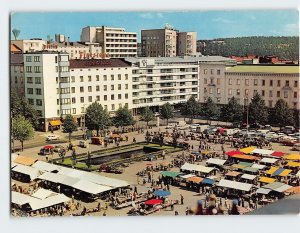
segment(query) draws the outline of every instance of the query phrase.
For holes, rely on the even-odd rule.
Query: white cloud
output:
[[[219,17],[220,18],[216,18],[211,21],[215,22],[219,22],[227,24],[234,23],[234,21]]]
[[[145,19],[161,18],[162,18],[164,17],[162,13],[141,13],[140,15],[139,13],[139,17]]]

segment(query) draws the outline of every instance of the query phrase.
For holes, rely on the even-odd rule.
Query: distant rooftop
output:
[[[229,73],[273,73],[288,73],[292,74],[299,73],[299,66],[295,65],[239,65],[229,68],[227,68],[226,72]]]
[[[70,60],[70,69],[75,68],[89,68],[98,67],[102,68],[111,67],[131,67],[130,63],[125,61],[122,59],[113,58],[111,59],[94,59],[82,60],[78,59]]]

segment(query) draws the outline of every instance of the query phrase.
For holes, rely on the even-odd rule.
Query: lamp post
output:
[[[85,116],[85,107],[86,103],[85,105],[84,103],[82,112],[83,116],[83,134],[84,132],[83,137],[84,141],[86,138],[86,128],[85,119],[86,121]]]

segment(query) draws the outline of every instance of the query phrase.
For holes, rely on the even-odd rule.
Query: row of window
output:
[[[76,102],[76,97],[72,97],[71,99],[69,98],[62,99],[61,102],[58,98],[57,101],[57,105],[64,104],[71,104],[69,103],[75,104]],[[118,95],[113,94],[111,95],[109,100],[116,100],[114,99],[122,100],[122,94],[116,94]],[[100,97],[98,94],[93,101],[93,96],[88,96],[88,100],[86,101],[91,102],[96,101],[100,101]],[[85,97],[80,97],[80,103],[84,103],[85,101]],[[104,101],[108,101],[108,95],[104,95],[103,98]],[[126,93],[125,95],[124,93],[124,98],[127,99],[128,99],[128,93]],[[116,99],[115,97],[116,95]]]
[[[41,88],[35,88],[35,92],[36,95],[42,95],[42,91]],[[33,94],[33,90],[34,90],[33,88],[27,88],[27,94]]]
[[[40,99],[36,99],[35,101],[35,105],[38,106],[42,106],[43,105],[43,101]],[[34,105],[34,99],[28,98],[28,103],[32,105]]]
[[[275,85],[275,84],[274,80],[269,80],[269,86],[272,87]],[[254,79],[253,82],[253,84],[254,86],[258,86],[258,79]],[[281,81],[283,80],[277,80],[276,83],[277,87],[281,87]],[[266,80],[262,79],[264,80],[260,80],[262,86],[266,86]],[[248,86],[250,85],[249,79],[245,79],[245,85]],[[240,79],[236,79],[236,85],[241,85],[241,81]],[[285,80],[285,86],[290,86],[290,82],[289,80]],[[298,87],[298,81],[296,80],[295,79],[293,87]],[[232,85],[233,83],[233,81],[230,77],[229,79],[229,85]],[[204,78],[204,83],[206,84],[207,82]]]
[[[26,56],[25,60],[27,61],[25,62],[32,62],[32,57],[32,56]],[[33,60],[35,62],[40,62],[40,56],[33,56],[34,59]]]
[[[210,75],[214,75],[215,70],[214,69],[210,69]],[[206,74],[208,74],[208,69],[203,69],[203,73]],[[218,69],[216,74],[219,75],[221,75],[221,70]]]
[[[39,66],[25,66],[27,67],[25,68],[27,73],[32,73],[32,67],[33,67],[33,72],[36,73],[41,73],[41,67]]]
[[[41,77],[34,77],[35,84],[41,84]],[[27,83],[32,84],[33,82],[33,77],[27,77]]]
[[[79,75],[80,82],[85,82],[86,77],[88,82],[92,82],[93,80],[92,81],[92,76],[86,76],[88,77],[80,76]],[[123,75],[119,74],[116,76],[117,80],[122,80],[122,76]],[[100,80],[100,75],[96,75],[94,81],[101,81]],[[75,76],[71,76],[71,82],[75,82],[76,81],[76,77]],[[102,81],[107,81],[108,79],[107,75],[103,75],[103,80],[101,80]],[[113,81],[115,80],[115,75],[110,75],[110,80]],[[125,80],[128,80],[128,74],[125,74]],[[58,79],[56,81],[58,84]]]

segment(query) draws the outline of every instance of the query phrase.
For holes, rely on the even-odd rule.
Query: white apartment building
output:
[[[101,46],[103,50],[102,52],[109,55],[112,58],[135,57],[137,56],[137,36],[135,32],[126,32],[124,28],[113,28],[104,26],[98,27],[94,27],[88,26],[83,28],[81,34],[81,42],[97,43]]]
[[[199,101],[204,102],[209,96],[217,103],[222,105],[227,104],[230,98],[234,97],[243,105],[247,105],[251,100],[255,93],[260,94],[264,100],[267,107],[274,108],[276,101],[283,98],[288,104],[290,108],[297,109],[299,110],[299,66],[283,65],[244,65],[230,66],[226,67],[222,65],[218,66],[210,66],[206,65],[202,67],[199,88]]]
[[[23,97],[25,97],[25,90],[24,71],[24,67],[23,54],[19,53],[20,54],[11,54],[10,57],[10,80],[11,90],[15,92],[18,96]]]
[[[28,52],[41,51],[43,50],[43,46],[47,44],[47,41],[40,39],[30,39],[28,40],[11,40],[11,43],[15,45],[22,50],[23,53]]]
[[[82,122],[82,117],[86,108],[92,103],[96,101],[98,102],[111,113],[115,112],[119,107],[127,106],[130,110],[132,107],[132,88],[131,84],[132,80],[132,70],[130,64],[120,59],[115,59],[69,60],[68,54],[55,52],[42,52],[28,53],[24,54],[25,80],[25,96],[38,112],[41,116],[41,123],[44,131],[48,131],[50,126],[58,126],[61,124],[60,119],[69,113],[75,117],[80,126]]]

